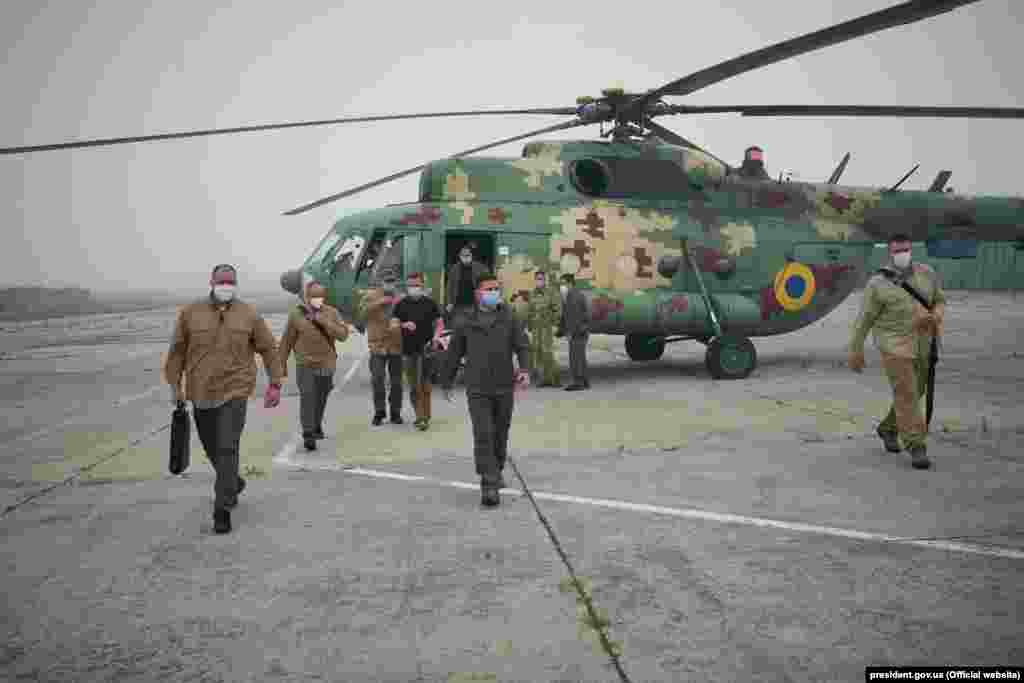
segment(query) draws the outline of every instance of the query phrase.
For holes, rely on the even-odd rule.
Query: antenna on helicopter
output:
[[[842,159],[826,182],[826,184],[833,185],[837,184],[840,178],[844,172],[851,156],[851,155],[848,151]]]
[[[943,170],[939,172],[928,190],[930,192],[942,192],[951,175],[951,171],[947,170]]]
[[[900,186],[914,173],[918,170],[920,164],[917,164],[909,171],[894,185],[885,192],[895,192],[899,191]]]

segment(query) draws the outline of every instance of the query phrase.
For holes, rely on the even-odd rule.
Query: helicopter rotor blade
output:
[[[573,107],[547,108],[499,110],[465,111],[355,117],[256,125],[217,129],[200,130],[150,135],[98,139],[41,145],[0,148],[0,154],[14,154],[143,142],[273,130],[291,128],[312,127],[348,123],[465,116],[538,114],[551,115],[577,115],[577,109]]]
[[[697,114],[738,113],[744,116],[872,116],[956,118],[986,118],[1001,119],[1024,118],[1024,108],[939,106],[865,105],[745,105],[709,106],[669,105],[666,109],[668,114]]]
[[[423,164],[400,172],[316,201],[287,211],[282,215],[293,216],[334,201],[411,174],[426,168],[427,164]],[[488,149],[541,134],[590,124],[590,122],[575,120],[547,127],[497,141],[452,155],[448,158],[459,158]]]
[[[706,150],[700,147],[670,130],[651,121],[647,121],[646,126],[658,136],[667,142],[693,149],[702,153],[724,165],[726,169],[731,168],[729,164]]]
[[[961,6],[974,3],[979,0],[910,0],[910,1],[811,33],[754,51],[691,74],[648,92],[626,105],[623,112],[624,116],[636,116],[650,102],[667,95],[687,95],[724,80],[786,59],[890,28],[911,23],[950,11]]]

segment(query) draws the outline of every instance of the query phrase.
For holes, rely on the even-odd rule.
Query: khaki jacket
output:
[[[298,305],[291,310],[280,344],[279,355],[284,376],[287,377],[288,357],[294,350],[297,367],[332,369],[336,369],[337,355],[334,341],[345,341],[349,335],[349,330],[334,307],[324,304],[318,314],[318,321],[322,327],[307,319],[303,305]],[[325,330],[331,337],[330,342],[321,330]]]
[[[386,295],[381,288],[370,289],[366,294],[363,302],[366,312],[366,318],[367,340],[369,349],[372,354],[401,354],[401,331],[398,321],[392,317],[393,304],[388,304],[383,301]]]
[[[254,355],[259,353],[270,376],[270,383],[280,384],[284,375],[273,334],[265,321],[251,305],[239,300],[226,304],[220,304],[207,297],[182,308],[179,312],[164,369],[165,380],[173,386],[180,386],[184,375],[186,400],[226,400],[251,397],[255,389],[257,370]]]
[[[873,329],[876,347],[882,352],[900,358],[928,358],[933,331],[941,339],[946,300],[938,274],[927,264],[913,264],[912,273],[907,282],[919,292],[929,302],[934,301],[935,312],[940,321],[936,330],[922,330],[921,324],[928,311],[899,285],[880,273],[873,276],[866,285],[860,313],[854,325],[849,350],[862,354],[867,333]]]

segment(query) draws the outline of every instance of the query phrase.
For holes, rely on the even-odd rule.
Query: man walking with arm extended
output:
[[[895,235],[888,241],[890,264],[877,272],[866,284],[861,310],[853,328],[849,349],[849,365],[856,372],[862,372],[865,365],[864,342],[869,331],[873,329],[875,342],[881,353],[883,365],[893,392],[893,404],[877,431],[888,452],[900,453],[899,438],[910,453],[913,467],[926,470],[931,464],[926,453],[926,425],[920,411],[919,400],[926,391],[930,348],[933,335],[941,337],[946,302],[938,274],[928,266],[911,262],[911,242],[906,235]],[[931,314],[902,287],[904,281],[934,306]]]
[[[481,275],[476,291],[477,307],[455,330],[449,348],[442,383],[446,399],[451,401],[452,387],[461,359],[466,358],[465,379],[469,412],[472,423],[476,472],[481,478],[482,505],[489,507],[500,504],[499,490],[505,486],[502,474],[507,456],[508,439],[514,403],[514,391],[517,386],[524,387],[529,384],[528,338],[519,319],[502,303],[499,282],[491,273]],[[513,355],[518,359],[519,369],[513,368]]]
[[[271,381],[264,397],[267,408],[279,405],[281,383],[284,375],[274,337],[266,322],[253,307],[237,298],[237,274],[234,266],[223,264],[215,267],[211,275],[209,296],[186,306],[179,312],[164,369],[164,373],[175,401],[192,400],[196,427],[204,450],[216,472],[214,511],[214,529],[217,534],[231,531],[230,509],[234,507],[245,484],[239,473],[239,448],[246,417],[247,401],[255,389],[257,371],[254,355],[260,353]],[[183,375],[186,383],[184,393],[180,385]]]
[[[345,341],[349,335],[348,327],[340,318],[336,309],[325,302],[326,292],[322,285],[316,282],[312,282],[307,285],[304,302],[296,306],[290,313],[280,344],[280,355],[282,370],[286,380],[288,358],[294,349],[296,359],[296,379],[300,394],[300,421],[305,450],[316,450],[316,440],[324,439],[323,420],[328,396],[333,389],[337,358],[335,341]]]
[[[412,273],[407,278],[407,295],[395,306],[393,314],[403,332],[402,347],[406,380],[410,388],[410,398],[415,410],[415,427],[421,431],[428,429],[431,416],[431,387],[430,368],[426,367],[425,348],[429,341],[435,349],[441,346],[440,335],[445,329],[439,305],[425,294],[422,273]]]

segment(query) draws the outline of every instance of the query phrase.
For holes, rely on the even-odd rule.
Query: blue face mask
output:
[[[500,300],[500,291],[487,291],[482,293],[481,298],[481,303],[486,306],[493,307],[497,305]]]

